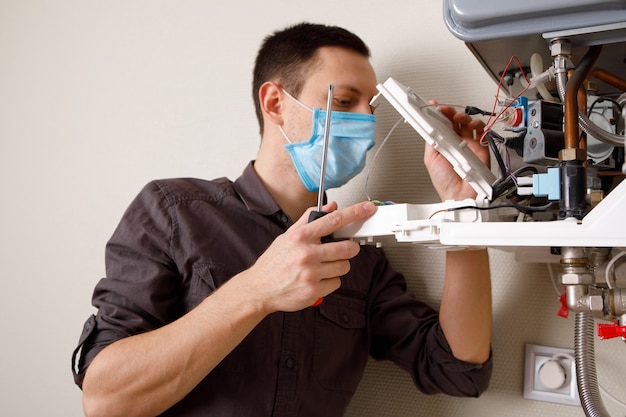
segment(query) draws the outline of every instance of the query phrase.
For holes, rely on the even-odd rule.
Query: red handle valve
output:
[[[566,296],[564,292],[560,297],[560,308],[557,314],[559,316],[567,319],[569,314],[569,309],[567,305]]]
[[[598,336],[603,340],[617,337],[621,337],[626,338],[626,326],[620,326],[616,320],[611,324],[597,324],[598,332]]]

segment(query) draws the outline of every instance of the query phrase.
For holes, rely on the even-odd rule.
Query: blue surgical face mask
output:
[[[375,115],[369,114],[332,111],[330,124],[326,171],[325,172],[325,190],[342,186],[363,170],[365,164],[367,151],[375,145],[376,121]],[[280,125],[278,127],[288,143],[284,147],[289,153],[300,178],[307,189],[312,192],[318,192],[319,188],[323,147],[323,140],[326,116],[327,112],[318,108],[312,109],[305,105],[283,90],[290,97],[299,104],[312,112],[312,133],[310,139],[305,142],[294,142],[290,140]]]

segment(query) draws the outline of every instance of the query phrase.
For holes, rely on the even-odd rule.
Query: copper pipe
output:
[[[578,91],[591,71],[600,54],[602,49],[601,45],[591,46],[576,68],[570,79],[568,81],[566,86],[565,103],[565,118],[565,149],[571,149],[578,148],[578,138],[579,134],[578,121]]]
[[[620,77],[601,68],[595,67],[589,75],[588,79],[594,78],[598,80],[602,81],[622,91],[626,90],[626,80]]]
[[[585,114],[587,113],[587,93],[584,87],[584,82],[578,90],[578,96],[577,100],[579,109]],[[578,144],[578,148],[587,150],[587,136],[584,131],[580,132]]]

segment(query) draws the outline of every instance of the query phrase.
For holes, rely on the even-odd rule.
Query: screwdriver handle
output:
[[[327,213],[323,211],[311,211],[309,215],[308,222],[309,223],[326,215]]]
[[[309,215],[308,222],[309,223],[324,216],[329,214],[323,211],[311,211]],[[326,243],[331,241],[332,239],[332,235],[322,236],[321,241],[322,243]]]
[[[323,211],[311,211],[309,215],[308,223],[309,223],[326,215],[327,213]],[[320,297],[317,301],[312,304],[311,307],[316,307],[320,305],[324,301],[324,297]],[[325,236],[321,238],[322,243],[325,243],[331,240],[332,236]]]

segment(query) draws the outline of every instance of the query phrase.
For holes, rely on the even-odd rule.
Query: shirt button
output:
[[[348,324],[349,322],[349,317],[347,313],[343,313],[342,317],[341,317],[344,324]]]
[[[291,369],[295,367],[295,359],[290,357],[291,358],[287,358],[285,362],[287,368]]]
[[[282,214],[280,215],[280,219],[283,223],[287,223],[289,221],[288,217],[284,214]]]

